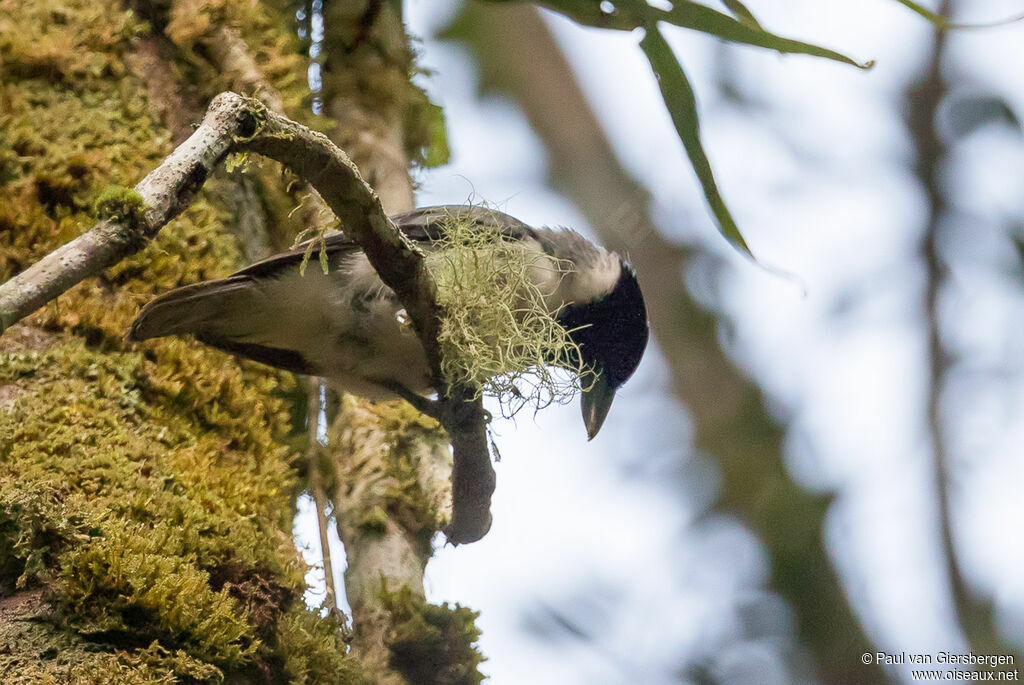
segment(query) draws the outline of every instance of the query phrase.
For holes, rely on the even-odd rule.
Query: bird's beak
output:
[[[581,401],[582,413],[589,441],[596,436],[607,416],[615,396],[615,389],[610,386],[604,373],[599,371],[596,375],[596,379],[591,387],[583,391]]]

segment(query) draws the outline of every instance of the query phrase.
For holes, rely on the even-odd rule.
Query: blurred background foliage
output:
[[[1024,557],[1014,532],[1024,512],[1013,492],[1021,477],[1022,418],[1024,149],[1019,119],[1024,93],[1010,66],[1024,58],[1020,23],[941,33],[948,25],[975,25],[1019,11],[1012,2],[908,3],[724,2],[728,14],[693,2],[605,3],[560,1],[534,6],[502,2],[409,3],[405,15],[413,33],[421,36],[422,86],[446,111],[451,164],[419,175],[418,204],[482,197],[533,223],[571,223],[631,258],[646,290],[657,347],[613,415],[612,437],[583,451],[569,411],[522,422],[503,435],[495,529],[473,549],[439,552],[427,573],[432,594],[482,609],[483,647],[494,682],[590,682],[869,683],[910,679],[909,667],[863,665],[865,651],[1020,653],[1024,594],[1014,572]],[[807,290],[758,268],[726,247],[716,230],[737,248],[797,276]],[[805,55],[783,60],[734,43]],[[784,26],[788,39],[765,30]]]
[[[496,683],[871,683],[911,680],[909,667],[862,664],[862,654],[965,652],[1019,656],[1024,632],[1022,457],[1024,438],[1024,162],[1021,24],[998,22],[982,30],[939,31],[1014,16],[1017,0],[824,2],[820,0],[723,0],[722,10],[687,0],[519,3],[448,0],[295,0],[277,5],[178,2],[169,23],[164,3],[134,3],[155,32],[141,45],[175,55],[165,79],[194,85],[179,92],[162,89],[151,69],[150,99],[167,102],[166,125],[182,138],[214,91],[240,86],[212,66],[248,39],[268,80],[288,88],[276,97],[294,112],[309,106],[395,206],[414,201],[406,170],[417,164],[416,205],[486,200],[532,224],[571,225],[627,256],[640,272],[656,342],[595,443],[586,444],[574,406],[495,426],[502,453],[493,529],[482,542],[458,548],[420,545],[429,601],[455,601],[482,612],[474,628],[462,608],[442,615],[417,601],[408,622],[479,641],[488,660],[480,667]],[[287,224],[295,199],[266,170],[242,179],[237,206],[256,205],[267,226]],[[336,629],[314,651],[303,623],[283,623],[275,648],[293,657],[335,656]],[[136,302],[92,310],[114,351]],[[39,52],[10,21],[1,24],[0,57]],[[44,44],[60,75],[93,68],[55,41]],[[361,594],[376,597],[380,567],[363,564]],[[308,94],[298,72],[293,30],[309,59]],[[99,56],[93,79],[116,84],[124,78]],[[300,541],[317,538],[308,512],[295,522]],[[750,254],[798,279],[802,287],[751,263]],[[399,17],[419,41],[410,60]],[[35,67],[11,76],[32,81],[54,71]],[[103,25],[104,12],[79,3],[94,25]],[[254,246],[252,259],[295,231]],[[44,92],[73,92],[58,78]],[[289,559],[287,535],[272,554]],[[74,334],[79,311],[59,324]],[[155,282],[140,276],[136,286],[149,293]],[[425,92],[405,92],[411,77]]]

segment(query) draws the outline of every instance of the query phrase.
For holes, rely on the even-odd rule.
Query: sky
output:
[[[729,47],[682,30],[667,31],[695,84],[707,149],[722,189],[756,255],[800,278],[803,288],[758,268],[732,251],[714,228],[634,35],[583,29],[557,16],[546,15],[625,167],[651,191],[666,237],[699,245],[722,260],[717,307],[734,332],[730,354],[765,389],[773,411],[787,423],[786,459],[793,477],[805,487],[837,491],[825,534],[854,605],[874,642],[887,651],[961,651],[939,552],[931,458],[924,408],[927,373],[920,243],[925,215],[924,196],[908,168],[911,151],[897,99],[926,56],[929,26],[893,0],[752,0],[747,4],[771,30],[831,46],[877,65],[867,72],[821,60]],[[501,453],[491,532],[478,544],[440,548],[426,571],[429,600],[458,602],[480,611],[481,642],[491,683],[680,683],[679,669],[697,660],[711,663],[723,682],[794,682],[786,609],[763,588],[769,570],[763,548],[740,522],[712,511],[716,465],[693,451],[689,417],[670,393],[664,360],[655,345],[618,398],[598,439],[588,444],[576,403],[496,425]],[[999,619],[1020,638],[1024,631],[1024,583],[1017,572],[1024,560],[1022,483],[1024,297],[993,264],[1013,265],[1005,218],[1024,215],[1024,150],[1019,135],[985,128],[959,144],[947,162],[950,193],[969,230],[951,231],[944,248],[953,266],[942,306],[950,321],[947,343],[970,363],[954,366],[946,406],[958,418],[948,436],[959,462],[957,524],[970,583],[998,599]],[[474,68],[460,48],[432,39],[455,9],[449,0],[413,0],[406,8],[411,31],[423,38],[421,63],[435,74],[422,83],[446,111],[452,164],[420,175],[419,205],[485,200],[529,223],[589,228],[574,206],[545,187],[546,153],[520,112],[502,99],[477,100]],[[953,35],[950,51],[958,67],[949,74],[955,92],[997,91],[1024,113],[1024,90],[1016,65],[1024,64],[1024,24]],[[1022,9],[1008,0],[960,1],[964,21],[1008,16]],[[714,85],[723,60],[751,107],[740,109],[722,97]],[[743,635],[751,611],[773,622],[759,635]],[[300,538],[318,546],[308,510],[296,522]]]

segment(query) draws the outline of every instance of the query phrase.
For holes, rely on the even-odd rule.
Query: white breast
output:
[[[287,270],[279,278],[263,280],[260,284],[262,297],[257,300],[257,318],[267,323],[245,337],[243,341],[268,346],[296,350],[325,376],[352,392],[375,400],[394,397],[379,386],[380,381],[397,381],[415,392],[430,392],[429,370],[423,350],[412,327],[399,320],[400,305],[362,255],[355,255],[325,275],[313,258],[302,276],[297,267]],[[367,298],[361,296],[368,293],[374,296]]]

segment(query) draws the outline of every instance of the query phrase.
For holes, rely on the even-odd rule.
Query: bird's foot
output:
[[[406,401],[419,411],[424,414],[440,422],[442,417],[443,411],[442,403],[422,396],[412,391],[400,383],[385,382],[380,384]]]

